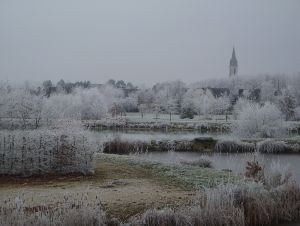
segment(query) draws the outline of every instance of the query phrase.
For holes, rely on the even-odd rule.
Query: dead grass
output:
[[[176,208],[187,203],[189,199],[193,196],[194,192],[182,186],[176,186],[173,180],[169,181],[164,176],[157,176],[156,171],[151,170],[151,168],[143,166],[143,164],[134,163],[123,156],[105,155],[103,154],[98,157],[96,162],[95,175],[86,177],[78,175],[73,175],[54,177],[53,176],[22,178],[0,177],[0,203],[9,198],[13,199],[23,192],[25,192],[26,204],[27,202],[32,206],[37,206],[44,202],[48,206],[54,205],[62,199],[66,191],[71,192],[79,192],[88,188],[90,195],[87,200],[92,199],[93,195],[98,194],[101,200],[101,202],[109,217],[116,217],[124,221],[137,214],[141,214],[148,209],[169,207]],[[119,160],[114,161],[115,158]]]

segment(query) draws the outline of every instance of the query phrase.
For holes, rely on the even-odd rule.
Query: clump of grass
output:
[[[264,153],[271,153],[275,154],[282,153],[289,153],[293,152],[293,148],[291,146],[287,144],[283,141],[268,140],[264,140],[264,141],[258,143],[257,148],[259,152]]]
[[[142,141],[137,141],[139,140],[134,141],[124,140],[119,137],[117,137],[112,140],[104,143],[104,147],[103,151],[104,153],[123,154],[138,153],[142,153],[147,151],[149,146],[148,142]]]
[[[271,164],[270,168],[266,174],[265,178],[264,179],[266,184],[271,187],[277,187],[285,184],[293,180],[293,176],[290,170],[290,166],[288,165],[283,165],[281,164],[277,161],[272,161]]]
[[[255,150],[255,145],[251,143],[248,143],[235,140],[221,140],[217,142],[214,148],[215,153],[216,152],[225,153],[241,153],[254,152]]]
[[[98,195],[92,199],[88,199],[88,195],[87,191],[82,193],[72,193],[66,194],[60,202],[50,206],[42,205],[36,206],[28,204],[29,199],[21,196],[14,199],[7,199],[0,204],[0,225],[11,226],[17,226],[22,225],[27,226],[72,226],[76,225],[81,226],[101,226],[106,225],[106,220],[104,211],[102,209]]]
[[[187,218],[186,218],[178,213],[176,213],[172,210],[168,208],[166,208],[161,210],[151,209],[148,210],[141,216],[132,220],[131,224],[134,226],[183,226],[187,226],[191,225]]]
[[[224,187],[217,189],[206,189],[204,196],[199,194],[194,201],[193,205],[183,210],[186,216],[190,218],[192,225],[197,226],[207,225],[212,226],[225,226],[236,225],[245,226],[245,221],[243,212],[239,207],[235,206],[234,199],[233,187],[227,186],[225,190],[225,184]]]
[[[193,166],[204,168],[213,168],[212,160],[211,162],[210,160],[203,158],[198,158],[200,159],[189,161],[181,161],[180,163],[184,165],[188,165]]]

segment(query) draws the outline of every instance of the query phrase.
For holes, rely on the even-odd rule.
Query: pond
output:
[[[214,168],[219,169],[228,169],[240,174],[244,174],[247,161],[251,161],[256,160],[263,166],[266,172],[273,168],[279,169],[282,171],[291,172],[298,183],[300,183],[300,155],[294,154],[255,154],[248,153],[240,154],[228,154],[222,153],[204,154],[193,152],[175,152],[171,151],[167,152],[151,152],[139,154],[135,154],[140,158],[155,161],[167,163],[172,163],[179,164],[184,161],[192,161],[201,158],[209,159],[212,163]]]

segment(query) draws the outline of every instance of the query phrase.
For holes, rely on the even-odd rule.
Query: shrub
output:
[[[30,131],[0,131],[0,175],[9,175],[26,176],[50,174],[61,174],[76,173],[89,174],[93,172],[93,156],[97,148],[96,143],[92,140],[89,132],[81,129],[73,129],[41,129]]]

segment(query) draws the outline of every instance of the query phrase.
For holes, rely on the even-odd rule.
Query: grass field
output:
[[[0,178],[0,204],[6,200],[20,197],[24,200],[26,204],[32,207],[41,205],[54,206],[61,201],[66,194],[73,193],[87,192],[90,200],[99,197],[108,215],[124,220],[130,217],[143,212],[147,209],[168,207],[175,208],[188,203],[195,194],[195,190],[204,186],[212,186],[223,181],[236,180],[236,178],[227,172],[218,171],[211,169],[205,169],[189,166],[182,166],[168,165],[138,160],[133,157],[101,154],[97,157],[95,175],[86,177],[76,175],[55,177],[21,178]]]

